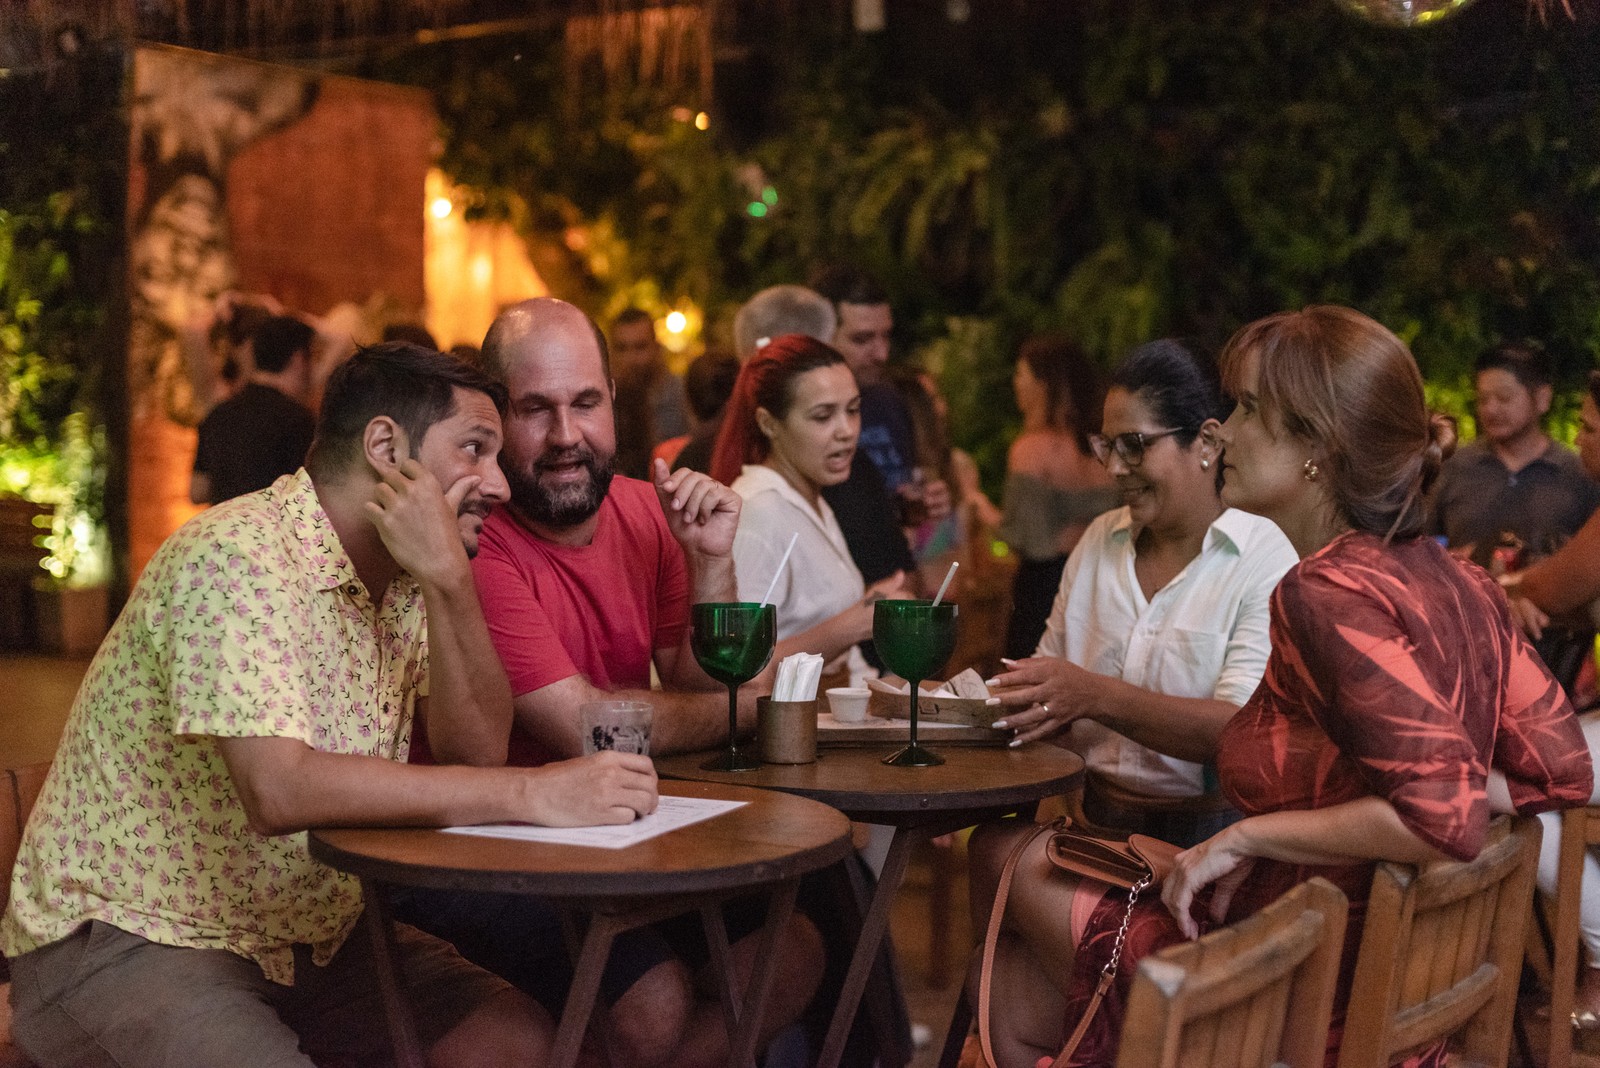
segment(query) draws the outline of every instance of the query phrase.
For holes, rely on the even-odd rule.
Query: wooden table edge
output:
[[[837,820],[837,833],[827,840],[773,859],[760,859],[721,866],[674,871],[627,869],[591,872],[557,871],[521,871],[500,867],[472,868],[420,863],[378,856],[345,847],[327,836],[356,832],[411,832],[445,834],[441,828],[384,828],[378,827],[318,828],[308,831],[309,852],[315,859],[342,872],[390,885],[435,889],[540,895],[557,899],[580,897],[621,902],[670,895],[724,895],[755,891],[826,868],[848,856],[853,850],[848,819],[831,806],[808,799],[750,787],[738,787],[753,793],[786,796],[786,801],[803,800],[820,807]],[[596,854],[611,855],[628,852],[595,848]],[[697,827],[700,823],[666,833],[663,838]],[[686,784],[720,787],[729,784]],[[750,798],[753,804],[767,799]]]

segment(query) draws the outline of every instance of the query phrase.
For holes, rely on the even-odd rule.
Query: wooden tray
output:
[[[818,746],[825,748],[906,743],[909,738],[909,720],[871,717],[862,723],[840,723],[828,712],[818,715]],[[919,719],[919,741],[930,746],[945,744],[962,745],[1005,746],[1012,737],[1010,732],[985,726],[957,725]]]

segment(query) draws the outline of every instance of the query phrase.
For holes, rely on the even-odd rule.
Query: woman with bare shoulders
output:
[[[1029,657],[1042,637],[1068,556],[1091,521],[1118,503],[1111,477],[1090,451],[1087,435],[1097,424],[1102,392],[1095,370],[1075,344],[1062,337],[1036,336],[1023,344],[1012,380],[1024,427],[1009,449],[1000,534],[1020,561],[1013,584],[1013,604],[1005,645],[1007,658]]]

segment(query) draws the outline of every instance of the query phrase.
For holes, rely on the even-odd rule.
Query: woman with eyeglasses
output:
[[[1228,412],[1214,369],[1176,340],[1160,340],[1135,349],[1113,373],[1100,434],[1090,435],[1091,447],[1114,481],[1123,505],[1092,521],[1068,560],[1045,631],[1033,657],[1014,661],[990,685],[1004,706],[999,726],[1015,731],[1015,744],[1046,738],[1082,754],[1088,771],[1082,814],[1091,825],[1156,836],[1182,846],[1200,841],[1237,816],[1221,799],[1208,768],[1223,726],[1258,684],[1268,656],[1268,598],[1295,558],[1291,544],[1271,521],[1225,508],[1218,495],[1218,449],[1210,436]]]

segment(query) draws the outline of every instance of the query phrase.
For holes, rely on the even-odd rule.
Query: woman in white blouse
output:
[[[804,335],[784,335],[761,348],[745,363],[727,407],[713,454],[711,475],[736,490],[744,501],[733,550],[741,600],[758,601],[772,582],[791,536],[798,534],[793,551],[773,591],[778,630],[777,658],[801,651],[822,654],[830,670],[836,670],[872,632],[873,601],[909,595],[900,572],[867,588],[849,553],[838,522],[820,490],[848,478],[860,426],[860,395],[855,379],[840,353]],[[855,667],[865,667],[854,652]]]
[[[1185,847],[1208,837],[1234,818],[1207,773],[1222,728],[1259,684],[1269,653],[1268,604],[1271,591],[1297,557],[1285,535],[1270,520],[1222,506],[1213,431],[1228,410],[1214,370],[1177,341],[1161,340],[1136,348],[1114,372],[1100,433],[1089,438],[1095,454],[1111,473],[1124,505],[1091,523],[1069,558],[1044,635],[1034,656],[1013,663],[990,684],[1007,711],[998,725],[1015,730],[1017,742],[1049,738],[1083,755],[1088,770],[1083,810],[1091,822],[1124,831],[1148,833]]]

